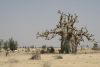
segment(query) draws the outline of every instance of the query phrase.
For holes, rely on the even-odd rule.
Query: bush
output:
[[[33,49],[35,47],[33,46],[35,45],[29,47]]]
[[[53,47],[52,46],[47,49],[50,53],[54,53],[55,51]],[[50,48],[50,49],[49,50],[49,48]]]
[[[41,58],[39,54],[37,52],[36,54],[32,54],[34,55],[29,59],[34,60],[35,59],[40,60]]]
[[[21,48],[26,48],[24,46]]]
[[[49,51],[42,50],[39,52],[43,54],[44,53],[49,53]]]
[[[27,48],[25,45],[25,50]]]
[[[3,44],[3,39],[1,40],[0,38],[0,51],[1,49],[1,48]]]
[[[52,56],[56,59],[62,59],[63,57],[59,55]]]
[[[17,41],[14,41],[12,37],[11,40],[10,38],[8,44],[10,49],[13,51],[13,50],[17,50],[17,45],[18,47]]]
[[[94,43],[94,45],[92,49],[93,50],[98,50],[98,44]]]
[[[41,50],[40,53],[43,53],[41,54],[45,53],[45,50]]]
[[[8,41],[4,42],[4,47],[3,47],[6,51],[9,47],[8,46],[8,42],[6,42]]]
[[[42,48],[45,49],[46,49],[46,45],[43,45]]]
[[[62,56],[57,56],[57,59],[62,59]]]
[[[27,50],[30,51],[29,45]]]

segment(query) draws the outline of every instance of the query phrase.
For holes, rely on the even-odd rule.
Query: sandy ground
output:
[[[78,48],[78,53],[76,54],[40,54],[41,58],[41,60],[28,60],[31,58],[32,54],[30,53],[28,53],[24,51],[22,53],[20,50],[20,53],[10,53],[8,57],[5,56],[5,53],[0,53],[0,67],[100,67],[100,55],[99,51],[95,51],[94,51],[95,53],[88,53],[92,51],[93,52],[93,50],[80,50],[80,48]],[[53,57],[58,55],[64,57],[61,59],[55,59],[55,57]],[[45,64],[50,65],[48,66],[45,65]],[[84,53],[87,52],[87,54]],[[55,49],[57,49],[56,47]],[[99,52],[97,53],[95,52]],[[45,66],[43,66],[44,64]]]

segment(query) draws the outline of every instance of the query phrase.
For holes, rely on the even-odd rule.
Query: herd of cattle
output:
[[[3,53],[7,52],[12,53],[20,53],[20,51],[20,50],[13,50],[13,51],[9,49],[7,50],[2,50],[4,49],[0,50],[1,54],[3,51]],[[29,52],[35,52],[40,51],[40,49],[36,50],[38,49],[31,49],[30,51],[28,50],[24,50],[22,49],[21,51],[24,52],[22,51]]]
[[[4,50],[2,49],[1,48],[0,53],[6,53],[6,57],[9,53],[18,53],[23,52],[27,52],[38,53],[36,52],[40,53],[43,49],[39,49],[33,48],[34,49],[26,50],[28,49],[22,50],[24,49],[20,50],[22,49],[14,50],[13,51],[9,49],[8,50]],[[47,52],[47,50],[44,50],[44,52]]]

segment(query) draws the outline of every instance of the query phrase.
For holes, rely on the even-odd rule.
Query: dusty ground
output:
[[[31,53],[27,53],[24,51],[22,52],[21,50],[23,49],[19,49],[20,51],[20,53],[10,53],[8,57],[5,56],[5,53],[0,53],[0,67],[44,67],[42,66],[46,64],[50,66],[43,66],[46,67],[100,67],[100,53],[99,53],[100,51],[95,51],[91,50],[91,48],[84,50],[79,50],[82,48],[78,48],[78,51],[76,55],[74,54],[40,54],[41,58],[41,60],[28,60],[30,59],[32,55]],[[63,57],[63,59],[55,59],[54,55],[55,56],[58,55],[59,55]],[[60,48],[55,48],[56,50]],[[95,53],[90,53],[93,52]],[[86,51],[86,55],[85,53]]]

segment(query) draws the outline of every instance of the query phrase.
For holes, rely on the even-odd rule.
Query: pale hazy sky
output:
[[[58,34],[56,37],[51,40],[45,40],[45,38],[39,37],[37,40],[35,34],[39,31],[41,33],[47,29],[49,30],[54,29],[59,22],[60,18],[60,14],[56,13],[59,11],[57,10],[61,10],[61,12],[63,12],[67,14],[67,12],[71,13],[73,16],[76,12],[76,14],[78,17],[79,23],[75,23],[74,26],[76,26],[77,29],[81,29],[81,27],[83,27],[87,26],[87,28],[90,34],[94,34],[94,37],[91,38],[95,38],[98,43],[100,40],[100,0],[0,0],[0,39],[4,39],[4,41],[5,41],[12,37],[16,41],[18,41],[18,45],[21,46],[29,46],[34,45],[36,47],[41,47],[43,45],[51,46],[56,47],[60,47],[61,43],[59,40],[60,36]],[[85,42],[81,42],[81,45],[87,46],[85,45],[93,46],[93,42],[87,40],[85,36],[84,38]],[[98,44],[100,45],[99,42]]]

